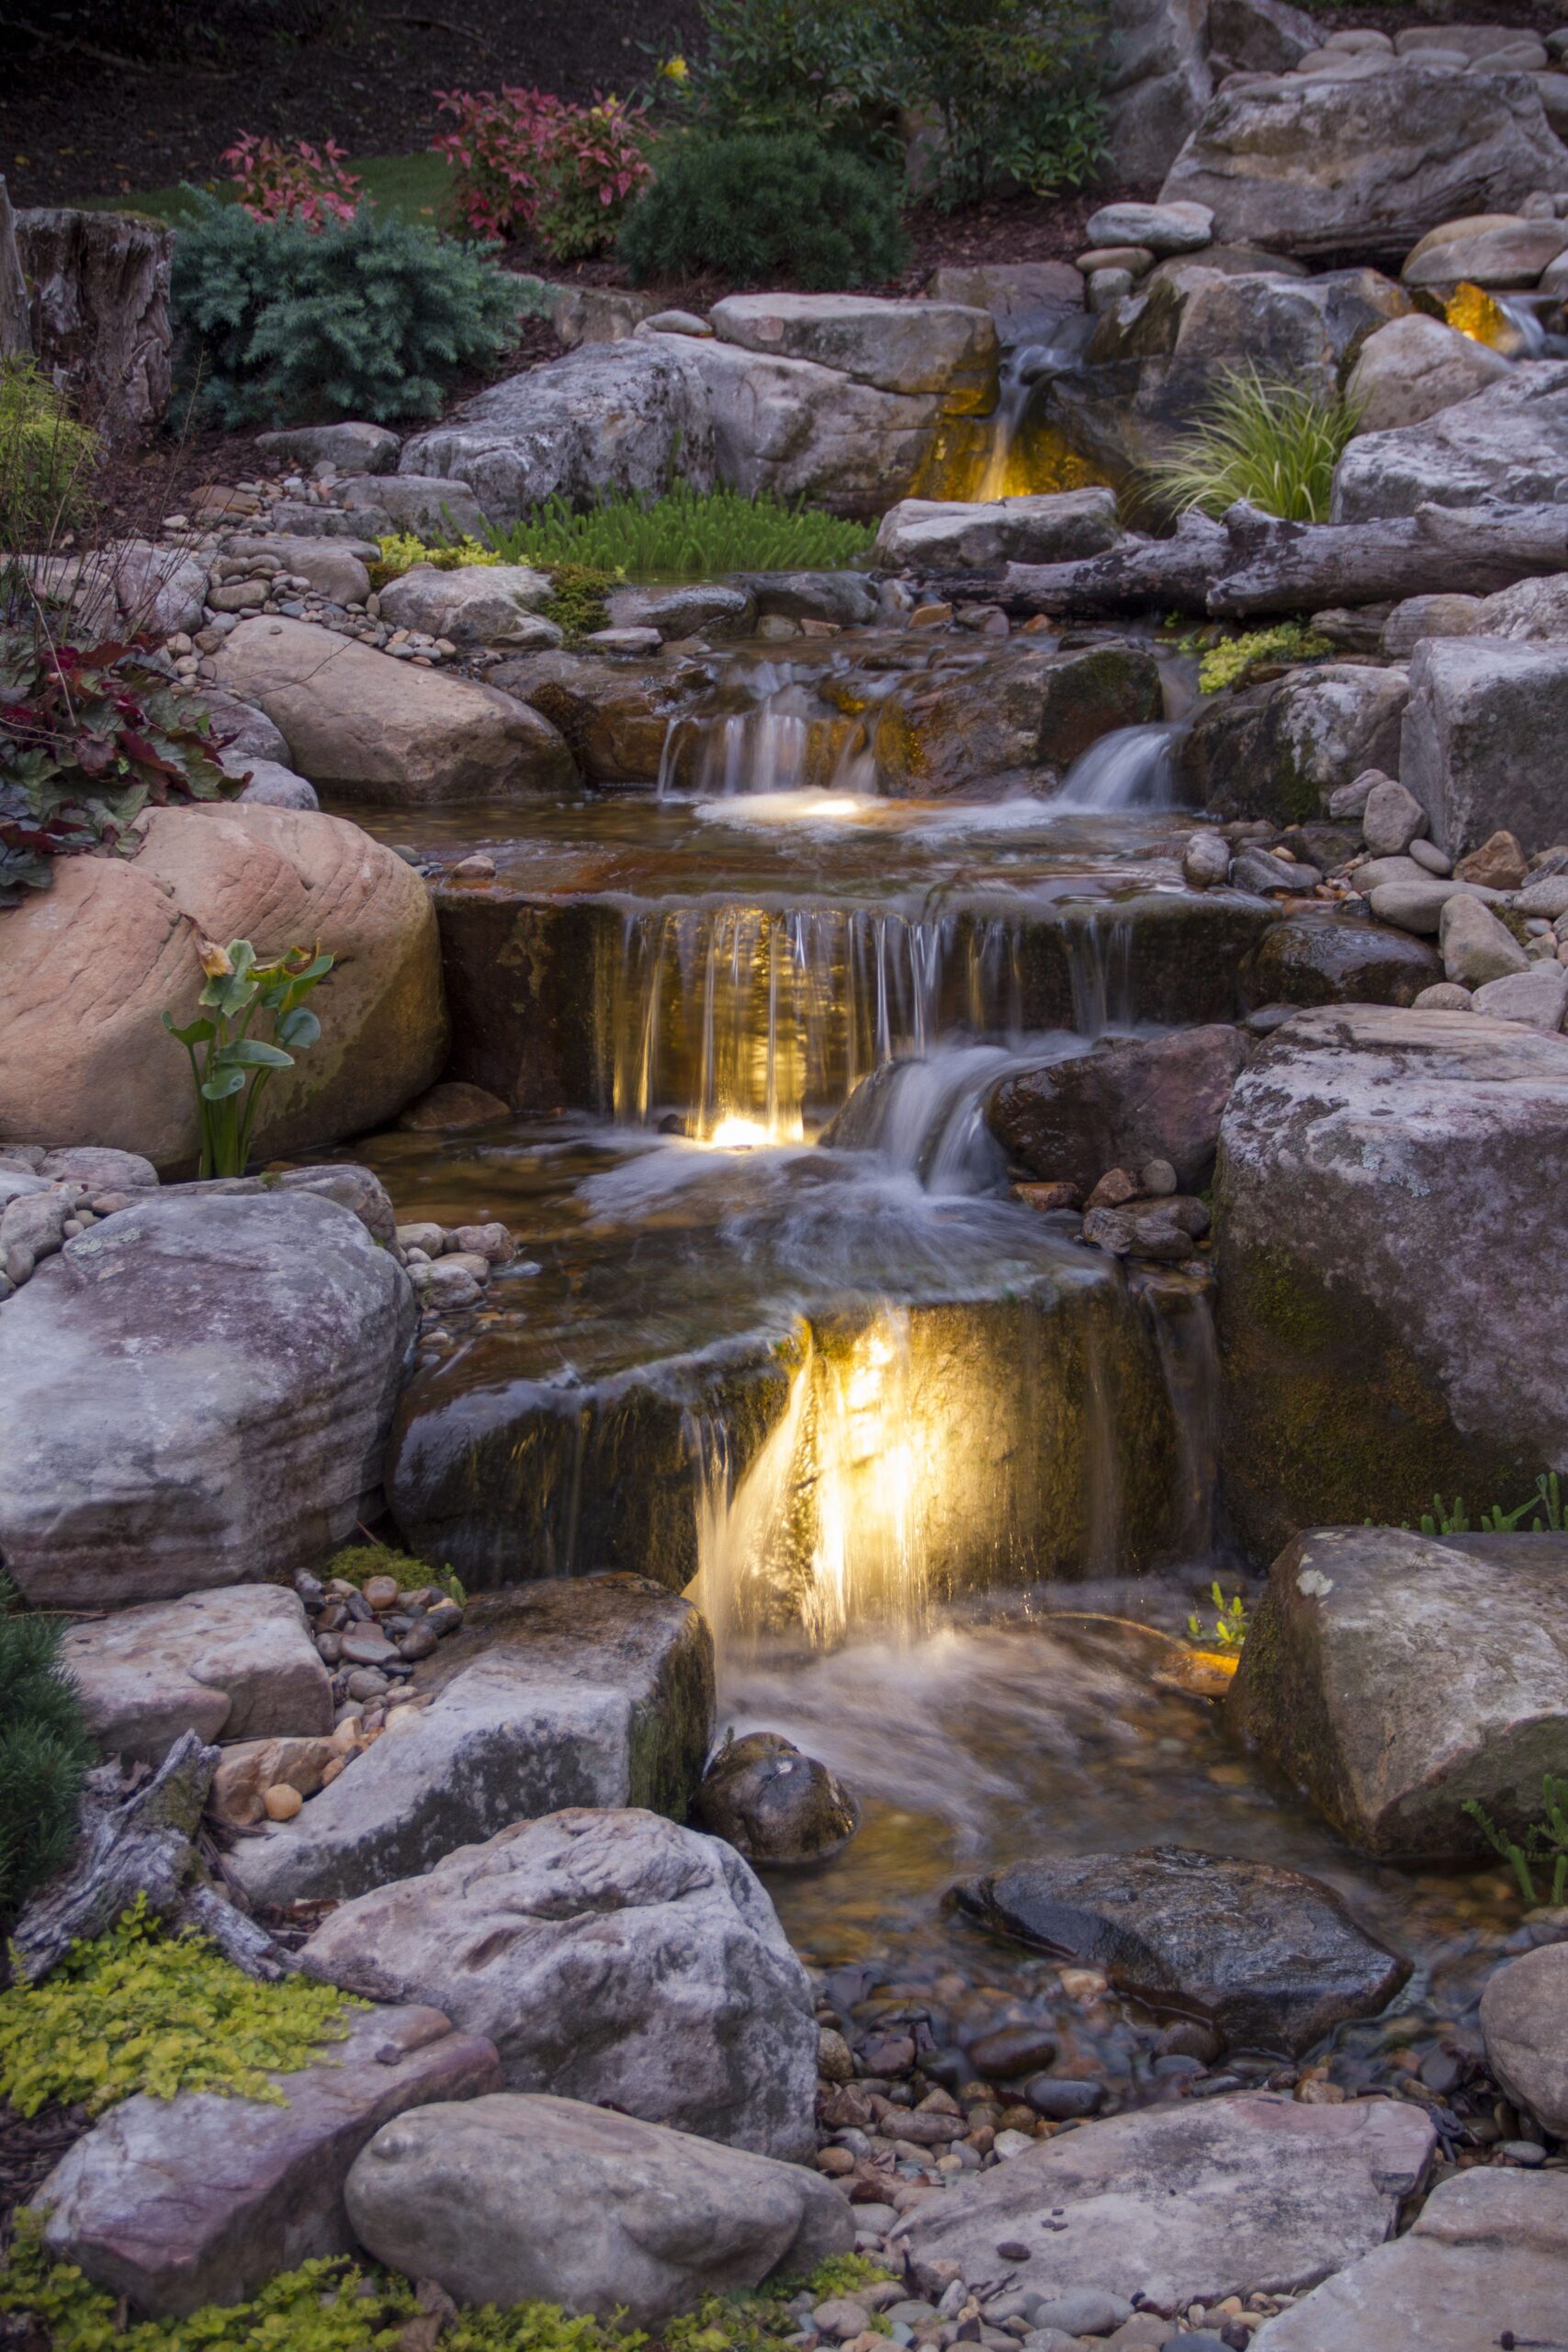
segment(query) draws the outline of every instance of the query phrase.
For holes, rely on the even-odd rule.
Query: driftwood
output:
[[[194,1844],[220,1752],[187,1731],[174,1744],[155,1775],[126,1796],[116,1764],[104,1765],[87,1776],[83,1796],[80,1835],[72,1860],[28,1902],[10,1939],[15,1972],[37,1983],[63,1958],[73,1940],[100,1937],[144,1894],[148,1910],[173,1928],[197,1929],[249,1974],[274,1978],[285,1973],[283,1960],[269,1936],[206,1883]]]

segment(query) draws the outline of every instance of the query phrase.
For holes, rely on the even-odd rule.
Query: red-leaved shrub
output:
[[[343,166],[346,152],[329,138],[323,151],[302,140],[289,149],[271,139],[242,131],[220,159],[234,167],[231,175],[240,187],[242,206],[256,220],[272,221],[292,217],[310,230],[321,229],[329,219],[352,220],[360,198],[361,182]]]
[[[529,238],[555,261],[567,262],[603,251],[613,240],[627,203],[651,178],[643,111],[612,96],[583,107],[540,90],[505,88],[496,93],[437,92],[440,107],[456,118],[457,128],[432,143],[453,165],[457,208],[471,231],[492,239]]]

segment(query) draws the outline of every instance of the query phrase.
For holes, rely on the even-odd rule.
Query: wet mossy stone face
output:
[[[1405,669],[1329,663],[1296,669],[1277,680],[1209,696],[1177,754],[1184,798],[1224,820],[1264,820],[1281,826],[1310,823],[1323,815],[1333,792],[1371,766],[1397,775],[1401,726],[1410,687]]]
[[[1247,978],[1247,995],[1254,1005],[1282,1003],[1302,1006],[1344,1002],[1412,1004],[1419,992],[1443,978],[1441,959],[1430,942],[1373,923],[1359,922],[1332,916],[1286,918],[1263,936],[1250,959]]]
[[[843,1849],[858,1827],[859,1809],[852,1794],[827,1767],[776,1734],[759,1733],[728,1742],[708,1768],[693,1805],[693,1825],[724,1839],[747,1860],[761,1867],[801,1866],[823,1861]]]

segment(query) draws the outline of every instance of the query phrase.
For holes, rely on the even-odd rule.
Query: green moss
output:
[[[1321,658],[1333,650],[1328,641],[1297,620],[1223,639],[1202,650],[1200,662],[1200,689],[1206,695],[1244,681],[1256,665],[1266,662],[1297,663]]]
[[[19,1981],[0,1996],[0,2094],[21,2117],[32,2117],[47,2103],[81,2104],[93,2115],[139,2092],[167,2099],[186,2089],[286,2105],[266,2070],[296,2070],[320,2057],[325,2045],[344,2038],[348,2013],[365,2006],[333,1988],[296,1975],[267,1984],[251,1980],[200,1937],[166,1937],[141,1897],[107,1937],[73,1947],[64,1962],[40,1985]]]
[[[344,1580],[360,1589],[373,1577],[394,1576],[401,1590],[437,1585],[461,1606],[467,1598],[464,1589],[448,1564],[438,1570],[419,1557],[380,1544],[369,1543],[344,1547],[328,1561],[322,1572],[324,1577]]]
[[[552,594],[545,608],[545,616],[563,629],[569,646],[608,625],[607,599],[614,589],[625,582],[624,570],[601,568],[589,563],[563,561],[547,567],[552,582]]]

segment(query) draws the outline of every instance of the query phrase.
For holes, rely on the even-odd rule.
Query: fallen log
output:
[[[1217,618],[1240,618],[1404,599],[1430,593],[1489,594],[1524,578],[1568,569],[1568,507],[1541,506],[1447,508],[1427,504],[1413,516],[1341,526],[1283,522],[1246,507],[1230,509],[1224,521],[1232,553],[1208,595],[1208,610]]]
[[[1209,594],[1231,558],[1229,537],[1224,524],[1194,512],[1182,516],[1171,538],[1151,538],[1131,534],[1100,556],[1047,566],[1010,563],[1004,576],[1004,595],[1032,612],[1058,616],[1173,610],[1200,615],[1207,613]]]

